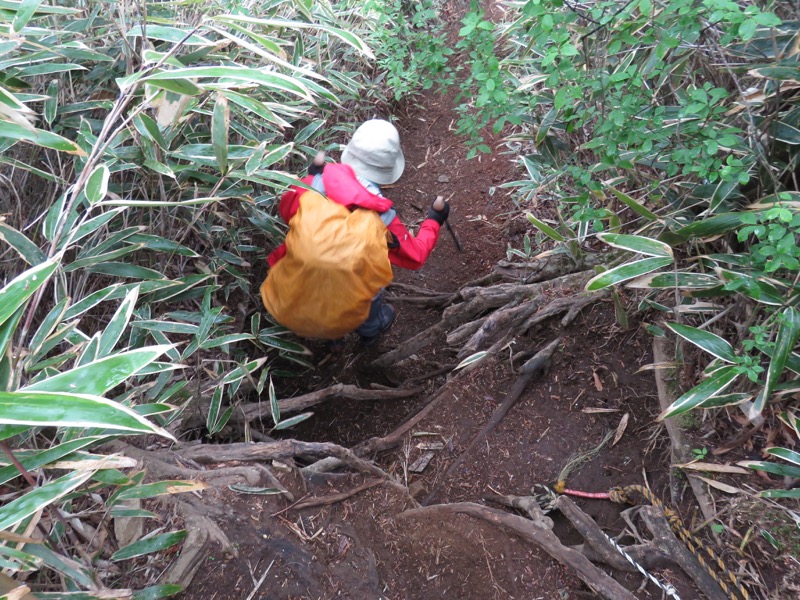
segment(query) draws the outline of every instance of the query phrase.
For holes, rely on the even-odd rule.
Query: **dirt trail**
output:
[[[325,504],[299,509],[283,496],[241,495],[221,487],[204,492],[204,502],[217,508],[215,520],[235,545],[236,556],[212,545],[183,599],[352,598],[424,599],[435,597],[474,600],[492,598],[557,599],[594,597],[573,572],[517,537],[471,517],[401,519],[396,516],[414,506],[413,498],[425,504],[466,501],[481,502],[484,493],[527,495],[535,484],[554,482],[570,457],[597,445],[628,414],[629,423],[619,442],[573,471],[570,486],[597,492],[647,479],[657,493],[668,493],[666,438],[655,433],[652,417],[658,412],[652,373],[637,370],[650,361],[650,337],[633,322],[626,331],[617,326],[612,303],[603,299],[583,311],[565,330],[549,324],[515,340],[496,360],[445,385],[445,375],[425,379],[422,392],[404,400],[382,401],[333,400],[315,407],[313,418],[291,432],[298,439],[334,442],[348,448],[390,433],[440,389],[444,390],[434,410],[411,429],[412,435],[396,448],[369,456],[410,490],[410,495],[382,482],[342,499],[371,479],[355,474],[300,477],[296,471],[277,472],[282,483],[296,500],[317,499]],[[500,184],[517,178],[516,169],[496,139],[489,140],[495,152],[467,162],[464,144],[454,133],[453,96],[430,92],[396,116],[407,161],[406,174],[386,192],[408,224],[419,222],[436,194],[451,198],[451,223],[464,249],[460,253],[445,230],[429,262],[418,272],[396,270],[396,282],[448,294],[487,274],[505,255],[508,242],[519,247],[526,222]],[[381,372],[369,367],[372,360],[441,320],[442,308],[425,308],[402,300],[408,289],[393,288],[399,320],[374,348],[364,349],[353,339],[341,354],[327,355],[323,344],[312,344],[318,368],[297,380],[282,382],[280,393],[284,398],[342,383],[368,387],[403,382],[453,363],[453,353],[439,342]],[[506,397],[517,376],[510,357],[524,350],[536,351],[560,335],[563,339],[545,375],[527,387],[507,417],[467,454],[463,452]],[[619,506],[606,501],[583,501],[580,506],[612,535],[623,530]],[[565,544],[580,544],[582,539],[557,515],[554,530]],[[698,597],[697,592],[673,572],[659,573],[677,585],[684,598]],[[613,573],[627,589],[636,590],[642,581],[637,574]],[[432,460],[420,474],[411,472],[412,464],[428,451]],[[651,597],[648,592],[636,592],[638,599]]]

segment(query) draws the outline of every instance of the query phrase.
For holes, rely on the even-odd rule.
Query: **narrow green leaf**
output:
[[[85,237],[93,233],[112,220],[118,215],[126,209],[123,208],[116,208],[92,218],[79,225],[77,229],[70,233],[70,236],[59,241],[59,248],[61,249],[66,245],[70,247]]]
[[[143,113],[141,113],[135,117],[133,121],[135,127],[140,134],[154,142],[157,145],[163,150],[168,150],[168,145],[157,123],[149,116]]]
[[[34,15],[41,4],[43,0],[22,0],[19,4],[12,23],[12,30],[16,33],[20,32],[28,23]]]
[[[41,380],[24,387],[19,391],[39,392],[52,392],[69,391],[75,393],[94,395],[100,396],[137,373],[171,348],[171,346],[158,345],[140,348],[104,357],[46,379]]]
[[[121,337],[124,331],[127,327],[138,299],[139,291],[139,287],[134,287],[127,293],[125,298],[103,331],[100,338],[98,354],[102,357],[107,356],[113,349]]]
[[[165,275],[158,271],[132,264],[120,262],[105,262],[86,268],[86,270],[93,273],[97,273],[126,278],[150,280],[161,280],[166,279]]]
[[[5,120],[0,120],[0,139],[5,138],[11,140],[30,142],[43,147],[79,156],[86,156],[86,152],[77,144],[68,139],[48,131],[35,128],[31,126],[30,128]]]
[[[719,235],[736,229],[742,225],[741,217],[741,213],[723,213],[696,221],[680,229],[676,233],[679,235],[689,237],[709,237]]]
[[[211,135],[214,152],[220,172],[224,175],[228,169],[228,133],[230,125],[230,111],[228,105],[227,99],[223,94],[217,93],[212,118]]]
[[[69,307],[65,313],[63,318],[67,321],[73,319],[91,309],[102,302],[108,299],[120,286],[119,282],[91,294]]]
[[[92,172],[88,178],[84,189],[84,193],[90,204],[95,204],[103,200],[107,195],[110,172],[107,164],[99,164]]]
[[[213,392],[207,416],[207,429],[212,435],[217,432],[217,420],[220,413],[224,386],[218,386]]]
[[[125,560],[164,550],[169,548],[183,541],[189,533],[185,530],[181,530],[162,534],[140,540],[122,548],[113,554],[110,558],[111,561],[116,561]]]
[[[800,478],[800,468],[792,465],[786,465],[777,463],[758,461],[744,461],[737,463],[741,466],[751,468],[759,471],[766,472],[785,477]]]
[[[98,427],[116,429],[141,433],[154,433],[174,440],[172,435],[138,415],[132,410],[122,405],[98,396],[83,394],[34,391],[17,391],[15,392],[0,392],[0,424],[39,426],[72,427]]]
[[[298,424],[303,421],[313,416],[314,412],[305,412],[307,413],[302,413],[281,421],[273,428],[276,430],[281,430],[286,429]]]
[[[625,287],[644,289],[671,289],[675,288],[684,289],[708,289],[720,285],[720,280],[712,274],[679,272],[663,272],[655,274],[649,274],[628,283]]]
[[[628,250],[655,257],[673,257],[672,248],[667,244],[658,240],[641,236],[607,233],[602,233],[597,235],[600,240],[613,247]]]
[[[676,416],[697,407],[706,400],[714,397],[719,394],[733,382],[740,374],[735,366],[726,366],[719,369],[706,379],[696,386],[681,396],[657,417],[657,421]]]
[[[80,438],[56,445],[46,450],[32,452],[24,455],[17,450],[16,457],[25,469],[29,471],[33,471],[43,466],[56,461],[71,453],[97,443],[104,439],[102,436],[94,436],[90,437]],[[11,464],[4,467],[0,468],[0,485],[4,484],[22,475],[15,465]]]
[[[785,460],[792,463],[800,468],[800,453],[786,448],[774,447],[766,450],[767,453],[773,456],[776,456]]]
[[[790,305],[782,313],[775,343],[775,348],[768,368],[764,387],[756,398],[747,417],[753,420],[760,414],[773,392],[778,381],[783,373],[788,359],[800,335],[800,311]]]
[[[270,377],[268,389],[268,396],[270,401],[271,413],[272,419],[276,427],[280,421],[280,409],[272,378]]]
[[[599,274],[587,282],[585,289],[588,291],[596,291],[640,276],[673,263],[673,259],[668,257],[649,257],[621,265]]]
[[[131,600],[159,600],[173,596],[183,591],[183,586],[178,584],[162,584],[160,585],[151,586],[134,592]]]
[[[57,115],[59,92],[59,79],[52,79],[48,85],[46,94],[48,96],[44,103],[44,115],[46,123],[51,126],[55,120]]]
[[[453,370],[458,370],[466,367],[474,363],[480,362],[484,358],[488,355],[488,351],[479,351],[467,357],[458,364]]]
[[[37,330],[30,339],[28,351],[31,358],[39,352],[46,339],[52,334],[55,329],[62,321],[69,299],[64,297],[60,302],[53,307],[41,322]],[[2,349],[2,343],[0,343],[0,349]]]
[[[7,224],[0,222],[0,241],[5,242],[14,249],[25,262],[32,266],[42,263],[47,259],[46,255],[25,235]]]
[[[736,361],[736,355],[730,343],[723,338],[717,335],[704,330],[678,323],[667,323],[666,326],[675,333],[712,355],[727,362],[732,363]]]
[[[0,292],[0,325],[13,315],[41,286],[46,283],[59,264],[62,257],[58,256],[39,264],[22,273],[7,284]]]
[[[66,495],[87,481],[91,475],[91,471],[72,472],[33,490],[16,499],[11,501],[0,507],[0,531],[6,530]],[[33,550],[32,546],[37,546],[32,544],[28,550]]]
[[[531,224],[553,240],[558,242],[562,242],[566,239],[561,234],[551,227],[531,214],[530,213],[526,213],[527,218]]]
[[[632,197],[618,190],[613,187],[609,186],[608,189],[624,204],[630,208],[635,212],[648,220],[653,221],[658,220],[658,216],[646,208]]]
[[[13,315],[0,325],[0,361],[3,360],[9,343],[13,336],[24,312],[24,307],[20,307]],[[0,381],[0,391],[5,389],[2,381]]]
[[[288,341],[274,335],[259,335],[259,341],[265,345],[271,347],[287,352],[309,356],[312,354],[310,350],[307,347],[297,343]]]

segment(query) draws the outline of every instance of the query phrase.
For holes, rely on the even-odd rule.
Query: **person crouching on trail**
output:
[[[353,331],[359,334],[364,345],[371,346],[393,323],[397,314],[394,307],[385,301],[382,289],[392,281],[391,265],[416,270],[425,263],[438,240],[440,229],[449,216],[449,205],[438,211],[431,206],[416,236],[412,235],[397,215],[390,200],[382,195],[380,186],[395,183],[404,171],[405,163],[397,130],[388,120],[372,119],[360,125],[343,151],[340,163],[325,163],[324,154],[318,155],[302,182],[313,189],[294,185],[280,198],[279,213],[289,227],[285,242],[268,256],[269,273],[260,290],[265,307],[278,322],[302,337],[336,340]]]

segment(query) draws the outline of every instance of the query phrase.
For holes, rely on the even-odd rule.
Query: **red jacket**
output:
[[[325,166],[322,176],[326,197],[350,209],[363,208],[382,213],[392,208],[393,204],[389,199],[371,192],[359,182],[352,168],[348,164],[330,163]],[[422,223],[416,237],[412,235],[398,217],[395,217],[387,228],[397,239],[399,246],[389,250],[388,256],[391,263],[400,267],[415,270],[423,265],[431,253],[438,239],[440,226],[434,219],[426,219]],[[278,211],[287,225],[298,209],[299,198],[307,190],[293,185],[281,198]],[[285,243],[281,245],[268,256],[267,260],[270,267],[274,266],[286,253]],[[310,186],[314,177],[310,175],[302,179],[303,183]]]

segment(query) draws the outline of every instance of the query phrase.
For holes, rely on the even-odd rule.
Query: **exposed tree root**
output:
[[[421,392],[422,388],[411,388],[380,390],[359,388],[358,386],[342,384],[340,383],[327,388],[292,398],[279,400],[279,406],[282,414],[298,412],[325,401],[335,398],[344,398],[363,401],[372,400],[390,400],[401,399],[413,396]],[[240,410],[235,412],[231,419],[235,422],[244,420],[250,421],[260,417],[269,416],[271,411],[269,402],[242,404]]]
[[[601,562],[621,571],[635,572],[636,570],[610,543],[597,523],[583,511],[568,496],[560,496],[556,499],[555,506],[569,521],[572,525],[585,540],[585,544],[576,548],[593,562]],[[638,563],[646,569],[658,568],[673,566],[675,562],[669,553],[653,543],[645,543],[623,547],[625,551]]]
[[[599,298],[599,294],[588,294],[574,295],[575,288],[581,289],[592,275],[593,271],[581,271],[534,283],[499,283],[488,287],[466,286],[456,293],[456,302],[445,309],[439,322],[409,339],[371,363],[371,367],[383,369],[411,356],[438,339],[445,338],[449,346],[461,346],[457,357],[463,358],[490,346],[490,354],[504,347],[513,338],[524,333],[546,319],[565,311],[574,315],[583,307]]]
[[[336,458],[343,464],[361,472],[385,481],[408,496],[408,491],[406,487],[398,483],[387,473],[378,467],[359,457],[350,450],[336,444],[307,442],[290,439],[267,443],[239,443],[211,446],[199,445],[176,451],[181,455],[203,464],[211,464],[230,461],[252,461],[281,460],[303,456],[323,456]]]
[[[471,453],[473,449],[482,443],[488,435],[505,417],[522,394],[529,383],[542,375],[549,364],[552,356],[562,339],[558,338],[546,346],[522,366],[519,371],[520,375],[511,388],[505,400],[494,412],[492,416],[486,424],[473,438],[462,453],[450,466],[445,473],[443,480],[447,480]],[[435,498],[437,492],[435,488],[425,499],[421,504],[426,505]]]
[[[653,506],[642,507],[640,514],[646,525],[653,535],[657,544],[675,560],[709,600],[727,600],[730,596],[722,591],[719,585],[699,563],[682,542],[677,539],[662,510]]]
[[[531,515],[532,520],[469,502],[429,506],[410,510],[399,514],[398,518],[414,519],[433,518],[445,519],[454,514],[465,514],[499,526],[516,534],[540,548],[561,563],[573,569],[581,580],[601,597],[607,600],[635,600],[635,596],[598,568],[579,552],[562,544],[552,531],[552,521],[544,515],[534,500],[530,499],[523,508]]]
[[[332,494],[327,496],[314,498],[309,498],[299,501],[291,506],[290,509],[297,510],[322,506],[326,506],[338,503],[348,499],[363,491],[370,489],[384,483],[384,480],[370,480],[346,492],[337,494]]]

